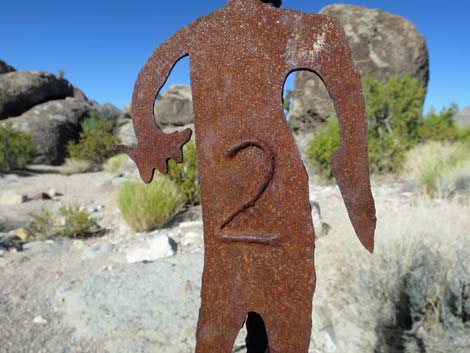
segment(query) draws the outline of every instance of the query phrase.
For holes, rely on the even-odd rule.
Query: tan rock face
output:
[[[194,122],[194,115],[192,98],[191,87],[184,85],[173,85],[165,92],[157,102],[154,108],[154,114],[157,124],[162,126],[167,125],[178,126],[182,126],[190,124]]]
[[[353,57],[354,62],[363,76],[372,76],[385,81],[389,76],[407,74],[418,78],[423,87],[427,87],[429,76],[429,60],[428,51],[424,38],[415,26],[406,19],[383,11],[370,9],[363,7],[348,5],[331,5],[322,9],[319,13],[334,17],[343,25]],[[294,127],[304,131],[313,131],[318,124],[327,120],[336,114],[327,91],[323,83],[314,73],[302,71],[296,75],[294,96],[289,115],[295,119]]]

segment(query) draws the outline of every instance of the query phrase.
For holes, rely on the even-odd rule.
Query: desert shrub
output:
[[[200,203],[200,186],[199,181],[197,157],[195,144],[191,141],[183,147],[183,152],[184,160],[182,164],[178,164],[171,160],[169,163],[169,171],[168,176],[178,187],[184,198],[185,203],[191,205],[195,205]]]
[[[125,154],[119,154],[117,155],[112,157],[107,160],[103,166],[105,171],[110,173],[114,173],[118,171],[124,164],[125,162],[129,160],[129,157]]]
[[[338,120],[334,119],[327,122],[326,126],[320,130],[309,144],[307,150],[307,155],[312,164],[313,168],[323,177],[328,179],[333,177],[331,165],[331,157],[333,153],[340,145],[340,138],[339,125]]]
[[[468,146],[460,142],[453,143],[432,141],[425,144],[419,145],[414,148],[408,153],[405,164],[405,176],[414,179],[426,194],[433,196],[449,197],[465,188],[465,180],[470,178],[470,155]]]
[[[60,173],[64,175],[69,175],[85,173],[100,171],[101,166],[97,163],[89,160],[77,159],[66,158],[65,163],[62,167],[61,165]]]
[[[97,112],[90,112],[90,116],[81,123],[81,130],[78,142],[74,141],[70,141],[67,146],[70,159],[89,160],[97,163],[101,163],[116,154],[112,147],[119,142],[119,139],[112,134],[112,124],[110,121],[100,118]]]
[[[41,213],[33,215],[33,221],[31,225],[31,230],[36,237],[41,238],[49,238],[53,236],[58,236],[74,238],[85,238],[97,233],[99,228],[95,220],[91,217],[89,215],[86,209],[81,208],[79,204],[72,204],[72,205],[60,207],[56,213],[49,211],[42,211]]]
[[[184,199],[175,183],[165,177],[155,177],[151,183],[146,185],[139,181],[127,181],[118,186],[116,198],[118,207],[125,221],[130,225],[132,229],[139,232],[152,230],[161,227],[170,220],[180,207],[184,201]]]
[[[4,170],[8,170],[22,168],[31,160],[35,153],[35,151],[31,134],[16,130],[9,124],[2,124],[0,127],[0,169]]]
[[[371,172],[378,173],[396,172],[400,169],[407,151],[419,141],[418,127],[422,124],[422,107],[425,89],[419,86],[418,80],[409,76],[398,77],[393,75],[385,84],[372,77],[364,77],[363,83],[368,123],[369,155]],[[332,120],[327,123],[326,127],[320,130],[309,144],[307,155],[314,168],[325,178],[332,178],[330,162],[331,155],[340,146],[339,127],[337,121]]]

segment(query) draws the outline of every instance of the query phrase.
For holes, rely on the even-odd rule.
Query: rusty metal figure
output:
[[[152,180],[154,169],[166,174],[169,158],[182,163],[182,147],[190,138],[191,130],[166,134],[156,127],[153,115],[154,100],[179,58],[189,55],[195,119],[196,141],[200,177],[205,245],[205,262],[202,281],[201,305],[197,331],[196,353],[230,353],[240,328],[247,319],[247,346],[248,352],[294,353],[307,352],[310,340],[312,300],[315,286],[314,257],[314,234],[308,192],[308,177],[283,111],[282,96],[284,82],[290,72],[301,69],[313,71],[323,80],[335,105],[341,128],[342,145],[332,158],[333,171],[343,196],[353,226],[364,247],[372,252],[375,226],[375,209],[370,187],[367,150],[367,125],[360,76],[353,64],[343,29],[332,17],[279,9],[280,1],[229,0],[226,6],[180,30],[156,49],[138,76],[133,95],[131,113],[138,141],[137,147],[118,146],[136,162],[144,183]]]

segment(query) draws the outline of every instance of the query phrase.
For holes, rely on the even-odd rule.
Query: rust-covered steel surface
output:
[[[314,233],[309,202],[308,177],[284,114],[282,101],[283,85],[288,74],[297,69],[311,70],[322,78],[335,105],[341,128],[342,144],[332,159],[334,174],[343,196],[352,224],[361,243],[372,253],[374,244],[375,210],[370,187],[367,150],[367,125],[360,76],[353,64],[343,29],[334,18],[278,8],[258,0],[230,0],[225,7],[180,30],[156,49],[138,76],[133,95],[131,113],[138,141],[135,148],[120,146],[137,164],[142,178],[146,183],[151,181],[154,169],[166,174],[168,159],[182,160],[181,146],[190,139],[191,130],[166,135],[157,128],[153,116],[154,100],[174,65],[181,58],[189,54],[195,121],[196,142],[200,176],[204,228],[205,256],[196,349],[197,353],[230,353],[236,337],[248,314],[247,352],[295,353],[307,352],[310,343],[312,299],[315,287],[314,252]]]

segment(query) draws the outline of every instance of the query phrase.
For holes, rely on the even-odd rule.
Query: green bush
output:
[[[149,184],[144,184],[139,181],[127,181],[121,184],[118,188],[116,197],[118,207],[123,217],[133,230],[139,232],[153,230],[162,226],[169,221],[172,216],[177,212],[185,200],[180,193],[177,185],[166,177],[154,177],[154,180]]]
[[[94,112],[90,112],[90,116],[81,123],[81,130],[78,142],[72,141],[68,143],[67,147],[70,158],[81,160],[87,160],[98,163],[102,163],[107,159],[116,154],[112,147],[118,143],[119,143],[119,139],[112,135],[112,123],[99,117],[98,113]]]
[[[112,157],[108,159],[104,165],[104,169],[105,171],[110,173],[114,173],[121,169],[125,162],[129,160],[129,157],[125,154],[119,154],[117,155]]]
[[[419,141],[418,127],[422,125],[422,107],[425,89],[419,86],[418,80],[409,76],[399,77],[392,76],[387,82],[383,83],[372,77],[365,77],[363,80],[364,94],[366,102],[366,110],[368,121],[369,156],[371,172],[378,173],[395,172],[399,170],[405,158],[406,152]],[[332,178],[330,160],[333,153],[340,145],[339,127],[337,120],[330,120],[325,127],[315,134],[315,138],[309,144],[307,155],[314,168],[325,178]]]
[[[460,142],[451,143],[447,142],[432,141],[425,144],[419,145],[412,149],[408,154],[406,159],[404,171],[406,176],[416,181],[425,193],[431,196],[448,197],[461,190],[461,183],[466,180],[470,180],[470,156],[468,146]]]
[[[99,228],[95,220],[89,216],[88,212],[77,204],[60,207],[57,213],[54,213],[50,211],[43,211],[39,214],[33,215],[33,221],[31,225],[31,230],[36,237],[41,238],[49,238],[53,236],[58,236],[74,238],[85,238],[97,233]]]
[[[11,124],[2,124],[0,127],[0,170],[7,170],[23,168],[28,162],[30,162],[35,153],[35,151],[31,134],[19,131],[14,129]]]
[[[438,113],[433,109],[423,118],[421,124],[418,128],[418,133],[421,141],[458,141],[466,143],[470,145],[470,128],[459,128],[455,123],[453,119],[458,111],[458,107],[456,104],[452,104],[447,108],[442,109],[440,113]]]
[[[410,146],[416,143],[418,139],[418,134],[417,129],[421,122],[423,105],[425,94],[425,88],[421,87],[417,78],[410,77],[408,74],[402,77],[392,76],[384,83],[372,77],[364,77],[363,82],[364,94],[366,102],[366,109],[369,122],[369,130],[372,135],[379,139],[385,134],[389,134],[400,140]]]
[[[168,176],[178,187],[184,198],[185,203],[191,205],[195,205],[200,203],[200,188],[198,171],[197,156],[195,144],[191,141],[183,147],[184,162],[182,164],[178,164],[171,160],[169,163],[169,171]]]

